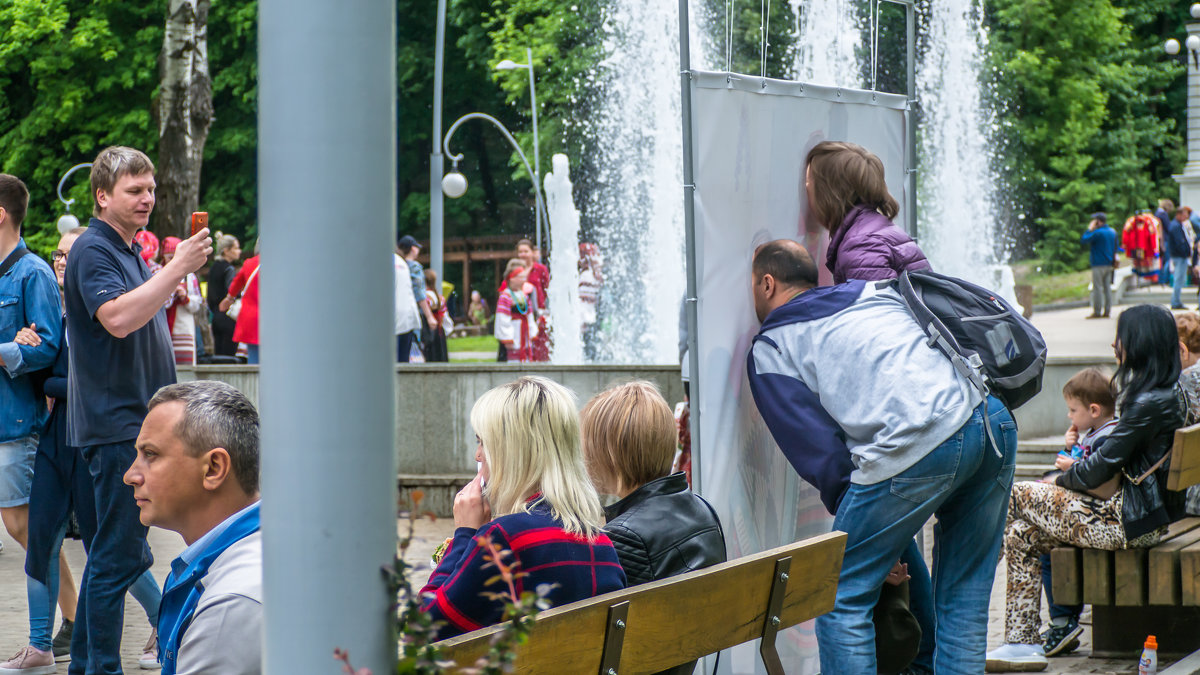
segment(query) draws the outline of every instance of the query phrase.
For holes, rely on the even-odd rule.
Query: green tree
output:
[[[1111,212],[1115,221],[1140,207],[1146,207],[1164,187],[1161,168],[1175,157],[1174,115],[1164,112],[1164,89],[1178,73],[1178,66],[1156,56],[1146,17],[1167,6],[1157,0],[1143,0],[1126,9],[1106,0],[993,0],[991,7],[991,49],[998,71],[997,90],[1004,136],[1003,166],[1013,199],[1034,224],[1037,251],[1052,272],[1083,267],[1085,257],[1078,239],[1087,214],[1098,209]]]

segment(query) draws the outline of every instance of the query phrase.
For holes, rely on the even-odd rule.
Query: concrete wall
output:
[[[488,390],[524,375],[540,375],[561,383],[576,393],[580,407],[594,394],[615,383],[644,379],[653,382],[671,405],[684,398],[678,366],[575,366],[485,364],[442,364],[400,365],[396,367],[396,387],[397,455],[401,487],[423,489],[426,495],[424,507],[442,515],[449,515],[454,493],[476,473],[474,433],[469,424],[469,413],[476,399]],[[258,366],[199,366],[193,369],[179,369],[179,380],[215,379],[232,384],[258,405]]]
[[[1095,366],[1103,368],[1111,374],[1118,367],[1115,358],[1077,357],[1049,357],[1044,374],[1041,392],[1013,413],[1018,425],[1019,438],[1023,440],[1063,435],[1069,425],[1066,416],[1066,407],[1062,395],[1062,390],[1067,381],[1076,373],[1085,368]]]
[[[577,393],[580,408],[593,395],[612,384],[641,378],[655,383],[671,405],[684,398],[677,366],[578,366],[483,364],[400,365],[396,367],[397,405],[397,452],[400,486],[410,489],[422,488],[426,496],[424,507],[442,515],[450,515],[454,493],[476,472],[474,434],[469,423],[469,413],[476,399],[489,389],[526,374],[541,375],[561,383]],[[1050,357],[1045,371],[1042,392],[1015,412],[1021,440],[1062,435],[1067,425],[1061,390],[1069,378],[1084,367],[1097,366],[1113,371],[1117,365],[1114,358]],[[258,405],[258,368],[254,366],[199,366],[194,369],[179,369],[179,379],[218,379],[236,387]]]

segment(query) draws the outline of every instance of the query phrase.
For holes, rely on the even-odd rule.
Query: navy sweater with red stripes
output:
[[[422,590],[422,608],[430,613],[434,621],[445,622],[437,633],[440,640],[501,622],[504,605],[502,600],[489,600],[484,594],[507,592],[502,580],[485,587],[485,582],[498,574],[497,569],[484,560],[485,552],[475,538],[488,535],[496,546],[513,553],[504,561],[517,564],[516,571],[528,575],[515,580],[516,592],[535,591],[540,584],[556,584],[547,597],[554,607],[624,588],[626,577],[611,541],[603,532],[591,539],[566,532],[543,500],[538,500],[525,512],[501,516],[483,525],[480,529],[458,528],[444,556]]]

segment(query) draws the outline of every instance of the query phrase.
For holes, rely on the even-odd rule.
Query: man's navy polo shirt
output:
[[[157,389],[176,382],[174,356],[164,308],[150,322],[124,338],[116,338],[107,331],[96,317],[98,307],[145,283],[152,275],[141,257],[139,244],[127,245],[116,230],[102,220],[91,218],[88,230],[75,240],[68,257],[64,283],[67,332],[70,348],[68,390],[68,434],[70,446],[83,447],[130,441],[137,437],[147,412],[147,403]]]

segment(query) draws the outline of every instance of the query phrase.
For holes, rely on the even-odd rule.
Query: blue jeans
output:
[[[415,332],[414,330],[406,333],[396,335],[397,347],[397,362],[404,363],[410,362],[411,348]]]
[[[907,470],[890,479],[870,485],[851,484],[838,509],[833,528],[847,533],[847,542],[834,609],[816,620],[822,674],[833,675],[877,672],[872,614],[886,575],[930,516],[937,515],[932,582],[936,625],[934,667],[935,673],[975,675],[984,671],[989,598],[998,562],[1015,462],[1017,428],[1010,413],[997,398],[988,397],[989,424],[1002,448],[993,449],[987,439],[982,403],[956,433]]]
[[[1173,258],[1171,260],[1171,265],[1173,270],[1171,304],[1172,308],[1182,306],[1181,294],[1187,278],[1188,262],[1187,258]]]
[[[247,344],[247,365],[255,365],[259,364],[259,344]]]
[[[1082,612],[1083,605],[1059,605],[1054,602],[1052,591],[1052,579],[1051,556],[1048,554],[1044,554],[1040,557],[1043,588],[1047,599],[1049,615],[1051,619],[1060,618],[1067,618],[1071,621],[1077,623]]]
[[[51,549],[52,562],[47,569],[47,583],[43,583],[27,575],[27,592],[30,626],[30,644],[44,651],[50,650],[52,646],[52,634],[59,590],[59,569],[58,558],[66,528],[65,523],[58,533]],[[161,597],[161,590],[149,569],[146,570],[130,588],[130,592],[146,612],[150,625],[156,628]]]
[[[911,665],[930,673],[934,673],[935,628],[936,624],[932,586],[928,569],[916,541],[912,539],[899,560],[908,566],[909,580],[909,601],[910,609],[921,628],[922,634],[918,654]]]
[[[96,501],[97,530],[90,549],[80,588],[76,621],[71,648],[71,664],[68,672],[74,675],[113,675],[122,673],[119,651],[123,626],[125,594],[152,564],[152,557],[146,540],[147,528],[140,523],[139,511],[133,498],[133,488],[123,483],[123,476],[136,456],[134,441],[82,448],[82,454],[92,476]]]

